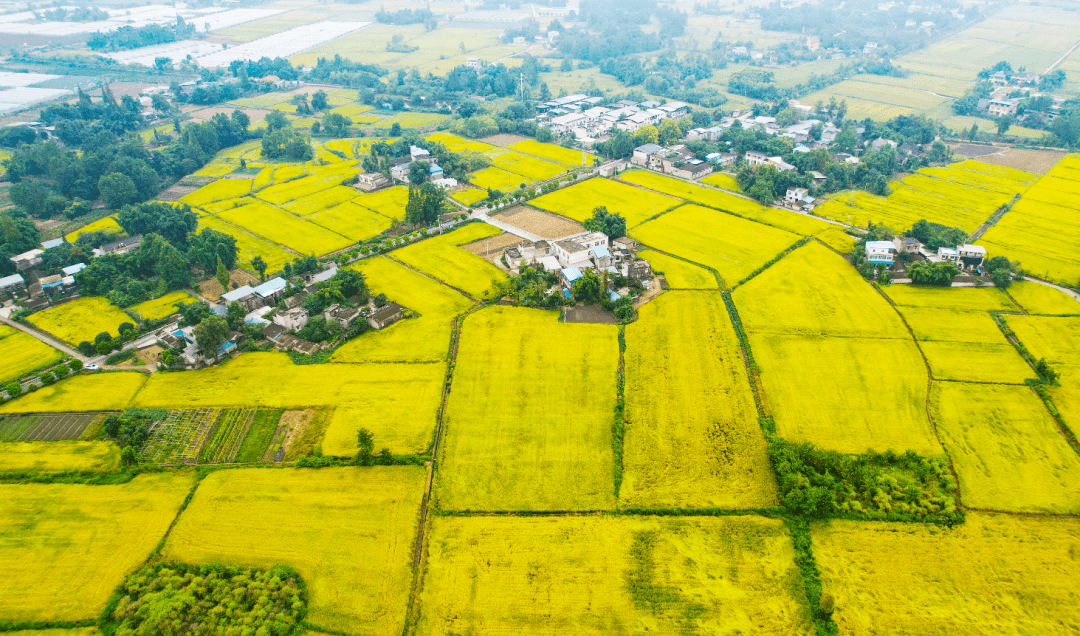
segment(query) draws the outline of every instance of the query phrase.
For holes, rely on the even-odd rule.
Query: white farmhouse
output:
[[[865,246],[866,260],[872,264],[883,264],[891,266],[893,263],[893,253],[896,249],[892,241],[867,241]]]

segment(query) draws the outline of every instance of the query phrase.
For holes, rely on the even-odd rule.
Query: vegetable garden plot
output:
[[[255,418],[257,411],[253,408],[245,409],[228,409],[221,411],[214,426],[212,434],[199,455],[198,464],[216,464],[233,462]]]
[[[142,451],[140,461],[144,463],[175,465],[190,465],[196,463],[218,416],[218,409],[200,409],[198,410],[177,410],[169,411],[165,419],[154,424],[151,430],[150,439]]]
[[[104,413],[31,413],[27,414],[0,415],[0,442],[8,442],[41,440],[45,441],[62,440],[78,440],[95,421],[105,418]]]

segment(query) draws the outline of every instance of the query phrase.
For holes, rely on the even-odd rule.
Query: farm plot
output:
[[[79,440],[86,430],[104,418],[104,414],[94,413],[29,413],[27,414],[0,415],[0,442],[50,441],[63,440]]]
[[[680,204],[679,200],[640,188],[616,181],[602,178],[593,178],[566,188],[560,189],[532,200],[531,205],[552,212],[563,215],[582,222],[591,217],[595,208],[602,205],[607,207],[608,211],[620,214],[626,219],[627,227],[631,228],[656,215]]]
[[[107,216],[90,223],[80,228],[65,235],[65,240],[71,243],[75,243],[80,235],[95,232],[104,232],[110,234],[117,234],[123,232],[116,219],[112,216]]]
[[[492,218],[547,239],[557,239],[584,232],[583,226],[579,223],[558,215],[526,206],[517,206],[506,210],[501,211]]]
[[[309,221],[345,236],[354,241],[360,241],[376,236],[391,227],[392,219],[377,213],[350,200],[325,209],[321,209],[306,217]]]
[[[198,464],[214,464],[233,463],[240,448],[257,414],[257,410],[253,408],[229,409],[221,411],[217,417],[211,434],[198,455]]]
[[[5,384],[10,381],[18,379],[32,372],[54,364],[64,357],[61,352],[46,345],[36,338],[28,334],[5,325],[0,325],[0,360],[4,361],[0,372],[0,384]]]
[[[617,329],[612,325],[559,323],[557,313],[531,309],[493,306],[471,314],[464,320],[453,382],[444,422],[446,430],[435,501],[442,510],[606,510],[614,506],[612,430],[616,397],[616,372],[618,361]]]
[[[691,204],[673,210],[630,231],[632,237],[651,247],[679,256],[717,271],[727,286],[732,286],[742,280],[797,241],[798,237],[792,233],[753,222],[719,211]]]
[[[489,190],[498,190],[504,192],[509,192],[532,183],[530,179],[518,174],[496,167],[488,167],[470,174],[471,184]]]
[[[474,203],[485,200],[489,197],[487,191],[479,188],[468,187],[449,194],[450,198],[466,206],[470,206]]]
[[[157,299],[149,300],[129,308],[130,310],[134,312],[145,320],[157,320],[176,313],[176,305],[182,303],[189,303],[195,300],[190,294],[185,291],[175,291],[164,295]]]
[[[1045,285],[1029,281],[1022,281],[1011,284],[1008,289],[1009,296],[1025,310],[1032,314],[1055,315],[1080,314],[1080,302],[1062,291]]]
[[[627,326],[625,337],[626,404],[624,417],[623,472],[620,500],[623,506],[647,508],[706,508],[725,507],[747,509],[776,505],[778,494],[738,341],[719,292],[674,292],[665,294],[640,308],[638,320]]]
[[[554,144],[538,142],[532,139],[526,139],[510,144],[510,148],[519,152],[569,167],[581,167],[590,163],[594,156],[585,152],[566,148]]]
[[[305,196],[294,199],[280,205],[286,210],[296,215],[311,218],[307,216],[317,212],[351,200],[356,197],[358,190],[342,185],[336,185]]]
[[[291,261],[294,255],[281,247],[267,240],[242,230],[213,216],[204,216],[198,220],[199,228],[206,227],[228,234],[236,239],[238,251],[238,263],[242,264],[250,271],[254,271],[250,264],[251,260],[260,255],[267,264],[269,272],[279,271],[285,262]]]
[[[714,274],[704,268],[653,250],[644,250],[637,253],[637,256],[649,262],[654,273],[662,273],[669,288],[674,289],[717,289],[719,285]]]
[[[392,127],[395,123],[400,125],[402,129],[423,128],[434,126],[450,118],[449,116],[435,113],[409,112],[411,113],[399,113],[387,118],[381,119],[375,122],[375,127],[383,127],[388,128]]]
[[[711,188],[703,187],[697,184],[642,170],[623,173],[620,177],[624,181],[669,195],[743,216],[751,217],[765,207],[756,201]]]
[[[283,173],[282,168],[275,172],[275,184],[258,191],[256,197],[274,205],[283,205],[289,202],[311,196],[316,196],[336,186],[340,185],[343,180],[358,173],[357,169],[348,165],[341,165],[335,164],[327,167],[319,174],[312,174],[289,180],[284,182],[280,181],[278,173]]]
[[[766,333],[906,339],[910,336],[895,311],[857,272],[847,261],[819,244],[811,242],[789,254],[768,269],[734,291],[732,295],[746,329],[755,333]]]
[[[1074,518],[1037,518],[968,512],[964,524],[949,528],[925,524],[837,521],[812,525],[813,550],[821,573],[823,588],[835,596],[835,618],[841,633],[858,636],[884,633],[915,636],[930,634],[991,635],[1007,633],[1057,635],[1073,634],[1080,619],[1080,605],[1075,603],[1075,582],[1080,575],[1080,561],[1074,558],[1075,547],[1080,541],[1080,523]]]
[[[461,289],[475,298],[487,295],[494,285],[507,279],[506,275],[497,267],[458,246],[498,234],[500,230],[484,223],[473,222],[446,234],[421,241],[393,251],[390,256],[453,287]]]
[[[300,253],[322,255],[346,247],[353,242],[347,238],[261,201],[254,201],[248,204],[219,213],[219,217],[239,227],[279,245],[284,245]]]
[[[181,198],[180,202],[199,207],[209,203],[245,196],[252,191],[252,179],[219,179]]]
[[[215,409],[200,409],[196,410],[170,410],[165,418],[155,423],[151,429],[149,440],[142,450],[140,456],[140,462],[150,464],[187,465],[196,464],[220,412]]]
[[[504,151],[493,158],[493,166],[520,175],[534,181],[546,181],[568,170],[564,165],[553,163],[513,151]]]
[[[134,320],[103,297],[84,297],[31,314],[28,319],[31,324],[74,346],[83,341],[93,342],[97,334],[107,332],[114,338],[119,335],[118,326],[126,321],[133,324]]]
[[[391,219],[404,219],[405,207],[408,201],[408,189],[403,186],[394,186],[372,193],[362,193],[352,200],[355,203]]]
[[[104,472],[116,470],[120,467],[120,449],[115,443],[98,441],[36,441],[5,443],[0,449],[0,471],[46,470],[51,471],[97,471]]]
[[[883,291],[897,305],[911,307],[936,308],[954,310],[1007,311],[1018,311],[1018,307],[1010,301],[1007,295],[994,287],[975,288],[971,287],[928,287],[905,284],[883,286]]]
[[[660,633],[749,634],[804,636],[813,632],[790,537],[779,520],[738,516],[711,518],[673,518],[614,516],[530,517],[466,517],[438,516],[433,519],[425,583],[420,599],[419,633],[432,635],[513,633],[525,635],[572,634],[580,635]]]
[[[987,311],[949,309],[945,308],[900,306],[898,310],[904,318],[918,341],[966,342],[975,343],[1005,343],[1004,334]]]
[[[280,424],[281,417],[284,411],[280,409],[273,410],[257,410],[249,427],[233,458],[236,463],[245,463],[268,462],[273,461],[275,454],[266,455],[275,449],[270,448],[271,444],[278,435],[278,431],[284,432]],[[282,440],[279,438],[276,446],[280,446]]]
[[[308,622],[338,633],[360,633],[385,636],[399,636],[404,623],[412,580],[411,559],[420,503],[427,473],[422,467],[372,467],[311,470],[272,470],[244,469],[215,472],[204,479],[164,545],[163,556],[189,563],[216,563],[270,566],[280,563],[293,567],[305,578],[309,593]]]
[[[78,375],[43,388],[33,393],[25,394],[0,406],[0,413],[85,412],[99,410],[124,410],[147,380],[146,374],[138,372],[109,372],[90,375]]]
[[[0,486],[0,537],[0,567],[5,573],[0,586],[0,617],[13,622],[79,621],[97,618],[109,597],[130,571],[142,564],[164,535],[193,484],[192,477],[168,473],[139,475],[124,485],[33,484]]]
[[[840,228],[836,227],[815,234],[815,238],[821,241],[826,245],[843,254],[847,254],[851,252],[855,244],[855,239]]]
[[[741,193],[741,189],[733,176],[725,173],[713,173],[701,179],[702,183],[723,189]]]
[[[926,413],[927,373],[918,349],[911,340],[847,337],[810,337],[794,335],[760,334],[751,333],[749,338],[754,357],[760,369],[761,381],[780,436],[791,441],[809,441],[824,448],[845,453],[864,453],[869,449],[879,452],[912,450],[924,456],[939,456],[942,451],[935,437]]]
[[[989,386],[949,382],[935,384],[932,391],[932,411],[943,445],[951,457],[959,478],[962,500],[967,507],[1019,512],[1071,513],[1080,509],[1080,458],[1057,428],[1057,424],[1036,394],[1027,386]]]
[[[1055,371],[1060,372],[1059,386],[1048,387],[1052,400],[1061,413],[1066,423],[1074,433],[1080,431],[1080,318],[1057,318],[1030,316],[1007,316],[1007,323],[1021,343],[1027,348],[1036,360],[1045,358]]]
[[[1006,342],[982,342],[978,343],[966,342],[927,341],[918,343],[928,362],[934,379],[945,380],[1010,384],[1022,384],[1028,379],[1033,379],[1036,374],[1017,352],[1014,347]],[[999,336],[996,340],[1003,340],[1003,336]]]

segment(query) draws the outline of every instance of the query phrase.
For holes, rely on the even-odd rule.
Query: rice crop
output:
[[[267,264],[267,272],[274,272],[279,271],[285,262],[291,261],[295,257],[295,253],[291,253],[279,246],[265,239],[240,229],[213,216],[204,216],[198,220],[199,228],[206,227],[228,234],[236,239],[238,251],[237,263],[249,271],[254,272],[254,268],[250,265],[252,259],[259,255]]]
[[[193,302],[194,298],[188,293],[184,291],[174,291],[166,294],[157,299],[149,300],[129,308],[129,310],[134,312],[145,320],[157,320],[176,313],[176,304]]]
[[[480,257],[459,247],[464,244],[499,234],[500,230],[485,223],[473,222],[445,234],[414,243],[389,253],[391,257],[469,294],[475,298],[484,297],[497,283],[507,280],[506,274]]]
[[[1047,387],[1052,400],[1066,423],[1074,433],[1080,430],[1080,318],[1066,317],[1059,318],[1035,316],[1008,316],[1006,321],[1019,340],[1036,360],[1045,359],[1060,376],[1058,385]]]
[[[307,217],[317,212],[351,200],[356,197],[358,191],[346,186],[336,185],[290,201],[281,205],[286,210],[299,216]]]
[[[349,246],[353,242],[347,238],[261,201],[253,201],[252,203],[220,213],[219,217],[225,220],[279,245],[284,245],[302,254],[323,255]]]
[[[633,227],[654,216],[679,204],[679,200],[660,194],[609,179],[593,178],[571,186],[557,190],[532,200],[531,204],[542,209],[569,217],[578,221],[584,221],[591,217],[595,207],[606,206],[609,212],[618,213],[626,219],[628,229]]]
[[[778,255],[798,240],[797,236],[789,232],[749,221],[726,213],[692,204],[679,207],[633,229],[629,234],[644,244],[716,270],[726,286],[733,286]]]
[[[715,172],[701,179],[701,183],[727,190],[735,192],[741,192],[741,189],[734,177],[726,173]]]
[[[741,349],[721,295],[715,292],[669,292],[641,307],[638,318],[626,328],[623,477],[619,500],[623,506],[650,508],[703,508],[726,507],[746,509],[776,505],[778,494],[745,368]]]
[[[51,471],[97,471],[104,472],[116,470],[120,465],[120,449],[114,442],[92,441],[33,441],[31,442],[11,442],[0,445],[0,471],[46,470]]]
[[[282,169],[275,172],[275,184],[258,191],[257,197],[275,205],[282,205],[294,200],[309,196],[320,194],[340,184],[346,179],[358,174],[358,169],[350,164],[335,164],[311,169],[312,174],[282,182],[278,181],[278,174]],[[356,190],[349,189],[350,194],[355,194]]]
[[[436,493],[436,503],[442,510],[596,510],[614,507],[612,429],[616,396],[616,372],[618,361],[617,329],[612,325],[558,323],[558,313],[493,305],[464,318],[451,391],[444,420],[443,458]]]
[[[763,210],[764,206],[756,201],[719,190],[648,171],[638,170],[621,174],[620,179],[639,186],[710,207],[719,209],[742,216],[752,216]]]
[[[361,241],[378,235],[391,227],[392,219],[359,205],[350,199],[332,207],[322,208],[306,217],[306,220],[345,236],[354,241]]]
[[[734,291],[732,295],[746,329],[756,333],[850,336],[906,339],[910,336],[894,310],[858,273],[847,261],[819,244],[811,242],[787,255],[771,267]]]
[[[355,203],[389,218],[394,219],[404,219],[405,207],[408,201],[408,189],[404,186],[393,186],[371,193],[362,193],[352,200]]]
[[[554,144],[538,142],[532,139],[525,139],[509,145],[510,148],[519,152],[569,167],[579,167],[591,165],[594,156],[589,153],[577,150],[565,148]]]
[[[434,126],[448,119],[450,116],[434,113],[412,112],[402,112],[379,120],[374,123],[375,127],[384,127],[389,128],[395,123],[400,124],[402,129],[423,128]]]
[[[1060,432],[1057,424],[1037,395],[1027,386],[993,386],[945,382],[935,384],[932,391],[932,413],[944,446],[951,457],[959,479],[962,500],[967,507],[1005,511],[1071,513],[1080,509],[1080,458]]]
[[[479,201],[483,201],[489,197],[487,191],[482,189],[469,187],[455,192],[451,192],[449,196],[456,201],[464,205],[468,206]]]
[[[534,181],[546,181],[566,171],[566,167],[560,164],[550,162],[513,151],[505,151],[494,157],[493,162],[494,166],[523,176]]]
[[[918,341],[936,341],[1007,344],[1004,335],[988,312],[975,310],[963,310],[928,307],[917,307],[901,306],[899,310]]]
[[[123,232],[116,219],[112,216],[107,216],[90,223],[65,235],[65,240],[70,243],[75,243],[80,235],[87,233],[98,232],[105,232],[111,234],[117,234]]]
[[[504,192],[510,192],[533,182],[529,178],[497,167],[489,167],[477,171],[470,174],[470,183],[486,190],[498,190]]]
[[[1026,312],[1034,314],[1058,315],[1065,314],[1080,314],[1080,302],[1061,290],[1030,281],[1022,281],[1011,284],[1007,292]]]
[[[834,228],[815,234],[815,238],[821,241],[828,246],[843,254],[847,254],[851,252],[855,244],[856,239],[839,228]]]
[[[241,179],[220,179],[202,187],[195,191],[181,198],[180,201],[192,206],[202,206],[208,203],[240,197],[249,194],[252,189],[252,179],[248,178]]]
[[[413,543],[426,474],[422,467],[372,467],[283,470],[251,469],[217,471],[204,479],[164,545],[163,557],[194,564],[219,563],[268,567],[280,563],[296,568],[307,584],[309,596],[308,623],[337,632],[400,636],[412,581],[411,563]]]
[[[1080,537],[1080,524],[1073,518],[1038,518],[968,512],[965,523],[949,528],[929,524],[841,521],[812,525],[813,551],[822,576],[823,590],[835,596],[835,619],[841,633],[857,636],[885,633],[896,635],[923,636],[927,634],[986,635],[1008,633],[1063,635],[1073,633],[1080,620],[1080,607],[1075,602],[1075,582],[1080,575],[1080,562],[1073,556]]]
[[[790,538],[781,521],[756,517],[678,518],[615,516],[526,517],[470,517],[436,516],[432,522],[429,553],[420,600],[419,633],[432,635],[513,633],[529,636],[562,633],[590,636],[618,633],[653,633],[750,634],[804,636],[814,633]]]
[[[1015,384],[1022,384],[1028,379],[1034,379],[1036,375],[1032,369],[1016,351],[1012,345],[1005,342],[996,343],[946,342],[920,342],[919,346],[929,363],[933,378],[940,380],[947,380]]]
[[[710,271],[704,268],[653,250],[644,250],[637,253],[638,257],[649,262],[654,273],[662,273],[669,288],[674,289],[717,289],[719,285],[714,274]]]
[[[896,305],[914,307],[928,307],[956,310],[1017,311],[1018,309],[1007,296],[995,287],[976,288],[972,287],[928,287],[905,284],[883,286],[883,291]]]
[[[21,378],[34,371],[56,363],[64,357],[61,352],[46,345],[36,338],[30,335],[5,325],[0,325],[0,360],[3,360],[3,365],[0,369],[0,385]]]
[[[79,621],[96,618],[115,589],[132,570],[141,565],[166,532],[193,483],[192,477],[168,473],[139,475],[124,485],[35,484],[3,485],[0,502],[0,565],[5,573],[0,586],[0,617],[13,622]]]
[[[104,297],[84,297],[31,314],[28,318],[29,322],[38,328],[74,346],[83,341],[93,342],[98,333],[107,332],[114,338],[119,335],[118,327],[123,322],[134,323],[133,319],[112,304]]]

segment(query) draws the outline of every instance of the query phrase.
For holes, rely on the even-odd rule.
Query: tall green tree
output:
[[[224,318],[216,315],[210,315],[202,320],[194,329],[194,333],[199,350],[208,358],[216,356],[218,351],[225,341],[229,328],[228,324]]]

